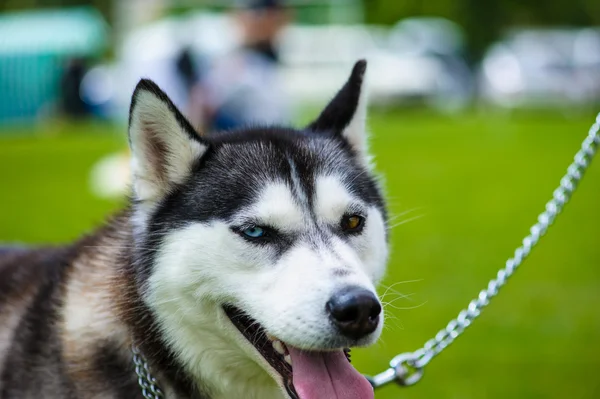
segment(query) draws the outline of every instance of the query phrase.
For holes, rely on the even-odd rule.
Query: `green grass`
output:
[[[393,354],[418,348],[474,297],[513,251],[546,203],[589,127],[593,117],[570,119],[551,114],[519,115],[515,118],[469,115],[453,119],[416,111],[410,113],[376,114],[371,117],[372,145],[380,172],[384,173],[392,217],[398,214],[392,234],[392,253],[388,275],[381,289],[389,304],[386,330],[379,344],[368,350],[354,350],[353,363],[366,374],[382,371]],[[567,209],[509,284],[469,331],[427,368],[423,381],[411,388],[389,387],[377,392],[377,398],[600,398],[600,343],[600,160],[596,160]],[[0,241],[63,242],[97,225],[118,203],[95,199],[88,189],[89,167],[103,155],[123,148],[125,138],[114,134],[114,127],[80,125],[44,128],[44,133],[25,138],[12,135],[0,141]]]
[[[41,128],[32,135],[17,136],[11,132],[0,130],[0,232],[0,241],[13,241],[53,243],[63,242],[77,238],[81,234],[102,223],[104,216],[116,208],[116,201],[107,201],[96,198],[89,188],[90,168],[105,155],[125,148],[126,142],[125,137],[114,134],[116,127],[83,124],[79,125],[61,125]]]

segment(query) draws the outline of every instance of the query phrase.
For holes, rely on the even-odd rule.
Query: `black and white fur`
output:
[[[133,191],[130,205],[95,233],[63,248],[0,250],[0,398],[141,398],[130,350],[132,344],[139,347],[168,398],[289,398],[280,374],[263,357],[226,314],[223,307],[232,305],[261,325],[271,338],[304,350],[330,350],[371,344],[379,338],[383,323],[382,318],[374,332],[356,341],[340,335],[325,312],[325,304],[336,291],[354,285],[375,293],[375,285],[384,273],[387,257],[386,213],[383,198],[372,170],[365,127],[366,107],[362,85],[366,62],[357,62],[348,81],[317,119],[303,130],[269,125],[200,136],[155,83],[143,79],[134,91],[130,113],[129,138],[132,154]],[[271,233],[267,241],[251,242],[240,233],[245,227],[267,225]],[[347,214],[359,214],[365,219],[362,230],[351,234],[340,229],[340,220]]]

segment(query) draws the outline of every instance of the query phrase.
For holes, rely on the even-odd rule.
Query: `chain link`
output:
[[[499,270],[495,278],[490,281],[485,289],[481,290],[478,296],[469,303],[467,308],[462,311],[421,348],[415,351],[401,354],[392,359],[389,369],[373,377],[367,377],[375,389],[394,381],[403,386],[413,385],[421,379],[424,367],[436,356],[446,348],[471,325],[481,312],[498,293],[519,266],[530,253],[532,249],[546,232],[571,197],[600,144],[600,112],[588,134],[574,158],[566,173],[560,181],[560,185],[553,193],[552,199],[547,203],[544,211],[538,217],[537,222],[531,227],[530,232],[523,240],[521,245],[515,251],[513,256],[506,261],[505,267]]]
[[[132,346],[133,359],[135,366],[135,370],[138,377],[138,383],[142,391],[142,394],[145,399],[163,399],[164,395],[158,384],[157,380],[151,375],[148,364],[139,351],[136,346]]]

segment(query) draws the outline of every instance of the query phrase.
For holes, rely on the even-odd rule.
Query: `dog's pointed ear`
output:
[[[366,112],[367,104],[365,91],[363,87],[363,82],[367,64],[366,60],[360,60],[354,66],[350,76],[346,83],[321,113],[317,119],[308,126],[308,129],[318,132],[329,132],[341,135],[350,145],[357,154],[368,160],[368,151],[366,125]]]
[[[141,202],[154,202],[160,200],[175,186],[184,182],[191,172],[193,166],[206,151],[208,147],[207,143],[202,140],[195,130],[163,91],[152,81],[144,79],[139,82],[134,91],[129,116],[129,139],[132,155],[132,176],[135,199]]]

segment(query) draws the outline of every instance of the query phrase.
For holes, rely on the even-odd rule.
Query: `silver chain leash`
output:
[[[148,364],[139,351],[136,346],[132,346],[133,359],[135,366],[135,371],[138,377],[138,383],[142,391],[142,394],[145,399],[163,399],[164,395],[158,384],[156,379],[151,375]]]
[[[537,222],[531,227],[530,232],[523,240],[521,245],[515,251],[513,256],[506,261],[505,267],[499,270],[496,277],[489,282],[487,287],[481,291],[478,296],[469,303],[468,307],[460,312],[457,317],[451,321],[421,348],[413,352],[402,353],[393,358],[390,363],[390,368],[379,374],[368,378],[375,389],[394,381],[402,386],[408,386],[416,384],[422,377],[424,367],[436,356],[451,344],[466,330],[504,285],[542,237],[568,202],[589,165],[600,143],[600,113],[599,113],[587,136],[562,179],[559,186],[553,193],[553,198],[547,203],[544,211],[538,217]]]

